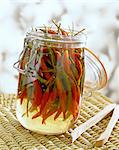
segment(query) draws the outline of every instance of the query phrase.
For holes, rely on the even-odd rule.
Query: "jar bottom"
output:
[[[18,120],[24,128],[28,129],[35,132],[46,135],[55,135],[65,133],[70,128],[74,121],[73,120],[73,116],[71,115],[65,120],[64,121],[62,113],[55,121],[54,119],[54,115],[53,115],[46,119],[45,124],[42,124],[42,117],[38,117],[34,119],[32,119],[32,116],[38,111],[34,110],[33,112],[28,112],[28,117],[25,113],[25,115],[22,115],[26,112],[27,104],[27,99],[24,99],[22,104],[20,104],[20,100],[17,100],[16,105],[16,115]],[[29,109],[31,105],[29,102]]]

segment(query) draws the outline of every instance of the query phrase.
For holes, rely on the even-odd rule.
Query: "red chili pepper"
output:
[[[60,52],[56,50],[57,51],[54,51],[55,56],[56,60],[56,65],[60,65],[61,63],[61,53]]]
[[[22,92],[21,90],[21,92],[18,96],[19,99],[20,97],[20,104],[22,104],[23,100],[26,96],[27,95],[26,88],[24,88]]]
[[[54,120],[55,120],[59,117],[62,112],[61,108],[60,107],[57,111],[56,116],[55,114]]]
[[[57,91],[59,98],[61,107],[64,117],[65,120],[66,106],[66,99],[67,95],[66,97],[66,91],[63,90],[62,84],[61,80],[57,77],[56,79]]]
[[[70,62],[69,57],[68,50],[64,50],[64,64],[70,74]]]
[[[75,54],[75,61],[74,59],[76,66],[76,67],[78,71],[78,76],[79,74],[78,81],[80,79],[82,75],[82,70],[83,72],[82,67],[82,65],[80,61]]]
[[[46,113],[48,109],[49,108],[50,108],[52,103],[56,100],[56,96],[57,96],[56,90],[52,90],[50,93],[49,97],[45,106],[43,110],[42,109],[42,114]]]
[[[71,63],[71,67],[70,65],[74,78],[75,76],[75,78],[77,82],[79,78],[78,71],[75,64]]]
[[[77,90],[77,88],[75,84],[76,83],[72,83],[72,99],[70,107],[70,111],[72,114],[74,118],[74,121],[76,119],[78,115],[79,101],[78,100],[79,94]]]
[[[74,51],[75,49],[74,48],[70,48],[69,51],[69,57],[70,63],[70,67],[72,74],[72,78],[73,76],[76,80],[77,82],[78,79],[78,75],[79,77],[78,73],[78,69],[77,71],[76,65],[74,59],[75,61],[75,57],[74,53],[75,55]]]
[[[68,36],[68,33],[64,30],[60,28],[62,35],[67,36]]]
[[[76,56],[78,60],[81,56],[81,54],[80,53],[76,53],[74,54],[76,59]]]
[[[53,30],[49,29],[47,30],[43,29],[39,29],[45,33],[53,34],[57,34],[57,32]]]
[[[59,51],[55,51],[56,56],[56,60],[59,61],[60,61],[61,57],[61,53]]]
[[[41,53],[47,53],[48,51],[47,47],[43,46],[45,47],[38,47],[36,50]]]
[[[46,119],[52,115],[57,111],[57,108],[52,108],[45,114],[43,114],[42,119],[43,117],[42,124],[44,124]]]
[[[42,92],[42,87],[41,89],[40,84],[38,80],[36,80],[33,82],[34,86],[34,99],[32,104],[36,106],[39,106],[41,104]]]
[[[76,100],[79,106],[80,98],[80,93],[81,95],[80,91],[80,87],[78,85],[77,88],[77,96]]]
[[[21,88],[21,78],[22,74],[20,73],[19,72],[18,81],[18,88],[17,95],[19,99],[19,94],[22,89]]]
[[[49,96],[49,87],[44,93],[44,95],[43,93],[41,100],[42,98],[41,103],[40,112],[41,114],[48,100]]]
[[[68,50],[65,50],[64,53],[64,67],[65,71],[69,76],[70,78],[74,79],[74,76],[70,67],[71,63],[69,57]]]
[[[34,119],[40,116],[41,115],[40,111],[38,112],[34,115],[33,114],[32,119]]]
[[[48,69],[47,65],[46,65],[43,57],[42,56],[41,63],[41,67],[43,71],[48,71]],[[46,79],[49,79],[51,75],[50,74],[49,72],[45,72],[44,75]]]
[[[51,34],[57,34],[57,32],[53,30],[49,29],[48,28],[48,33]]]

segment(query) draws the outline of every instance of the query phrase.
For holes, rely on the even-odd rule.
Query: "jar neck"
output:
[[[43,33],[40,29],[44,29],[43,27],[39,27],[39,28],[37,26],[37,28],[29,30],[26,35],[26,39],[37,42],[41,45],[44,45],[52,47],[56,47],[63,48],[63,47],[68,48],[78,48],[85,47],[87,38],[86,34],[82,33],[78,34],[79,35],[74,36],[77,31],[76,32],[75,30],[73,35],[68,31],[70,30],[65,30],[69,33],[68,36],[66,36],[59,34],[55,34]],[[54,30],[56,30],[55,27]]]

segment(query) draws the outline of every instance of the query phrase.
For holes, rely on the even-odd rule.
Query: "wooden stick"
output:
[[[113,114],[110,120],[106,129],[105,130],[100,136],[97,140],[95,144],[95,146],[99,147],[105,144],[108,140],[114,127],[117,122],[119,118],[119,104],[117,104],[113,112]]]
[[[93,126],[101,120],[109,113],[115,108],[116,104],[111,104],[107,105],[104,109],[99,112],[94,116],[78,127],[71,131],[73,132],[71,132],[72,142],[73,142],[84,132],[88,129]]]

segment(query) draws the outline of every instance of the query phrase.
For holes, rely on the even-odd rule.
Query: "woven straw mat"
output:
[[[115,127],[110,137],[108,142],[102,147],[98,148],[93,146],[94,145],[96,140],[99,136],[105,129],[110,117],[105,118],[97,124],[85,132],[73,143],[69,142],[71,141],[71,137],[69,132],[66,133],[61,135],[55,136],[41,135],[23,128],[17,120],[16,118],[15,111],[15,106],[16,96],[15,94],[11,94],[5,95],[7,94],[1,94],[0,97],[0,150],[119,150],[119,120]],[[107,105],[112,102],[108,99],[108,98],[104,96],[97,92],[93,92],[92,95],[87,98],[82,98],[82,103],[81,114],[76,124],[75,123],[75,127],[78,126],[94,115],[101,110]]]

